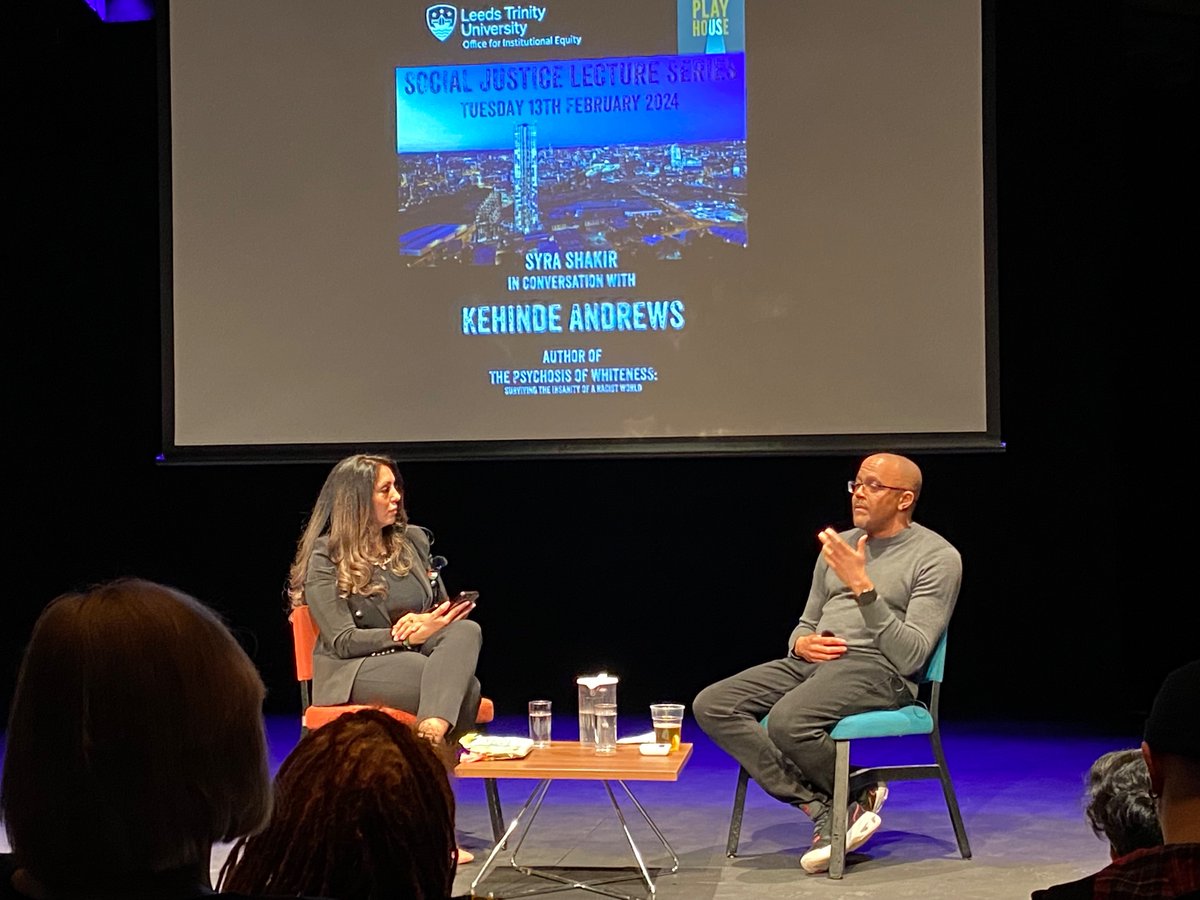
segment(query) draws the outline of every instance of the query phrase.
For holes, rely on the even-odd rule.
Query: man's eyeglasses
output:
[[[854,494],[859,487],[865,488],[868,493],[876,494],[884,490],[901,491],[908,491],[912,488],[892,486],[873,481],[864,482],[852,481],[847,481],[847,489],[849,493]]]

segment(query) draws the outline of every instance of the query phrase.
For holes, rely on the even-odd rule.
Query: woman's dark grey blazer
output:
[[[336,567],[329,557],[326,537],[319,538],[310,557],[305,584],[305,598],[319,632],[313,659],[313,703],[317,705],[336,705],[348,702],[355,679],[364,659],[377,652],[398,650],[398,644],[393,640],[388,605],[403,607],[400,611],[424,612],[434,607],[432,588],[428,578],[430,555],[429,537],[423,528],[409,524],[406,533],[417,557],[408,575],[399,577],[387,570],[379,570],[389,590],[386,595],[367,597],[356,594],[344,599],[337,596]],[[444,587],[439,583],[439,602],[446,597]]]

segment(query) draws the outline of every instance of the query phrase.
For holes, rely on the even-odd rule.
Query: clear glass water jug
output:
[[[618,678],[603,672],[592,676],[581,676],[576,679],[578,688],[579,739],[581,746],[597,748],[598,752],[614,752],[615,746]]]

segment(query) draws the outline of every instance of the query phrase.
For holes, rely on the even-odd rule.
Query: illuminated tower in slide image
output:
[[[514,150],[512,179],[514,198],[514,225],[517,233],[528,234],[541,228],[538,207],[538,183],[536,126],[529,124],[518,124],[514,130]]]

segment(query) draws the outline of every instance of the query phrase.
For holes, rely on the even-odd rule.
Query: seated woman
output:
[[[455,873],[454,800],[445,771],[432,746],[416,737],[410,728],[375,710],[365,710],[344,715],[305,736],[282,764],[276,777],[276,809],[265,832],[239,842],[232,850],[221,876],[221,888],[246,894],[317,894],[340,900],[368,900],[384,896],[396,900],[445,900],[450,894]]]
[[[418,734],[433,744],[443,744],[448,733],[459,735],[473,727],[480,700],[480,685],[474,674],[481,645],[479,625],[465,618],[474,604],[451,606],[439,579],[431,579],[429,538],[423,529],[408,524],[399,477],[393,462],[383,457],[356,454],[339,462],[329,474],[303,531],[290,572],[288,593],[293,606],[307,604],[319,632],[313,655],[313,702],[319,705],[360,704],[393,706],[416,714]]]
[[[260,829],[269,817],[271,795],[261,707],[265,686],[251,661],[216,615],[193,598],[163,586],[142,580],[124,580],[54,599],[37,620],[19,675],[12,705],[0,797],[0,806],[13,854],[0,857],[0,899],[69,900],[73,898],[190,898],[210,895],[210,855],[213,842],[232,840]]]

